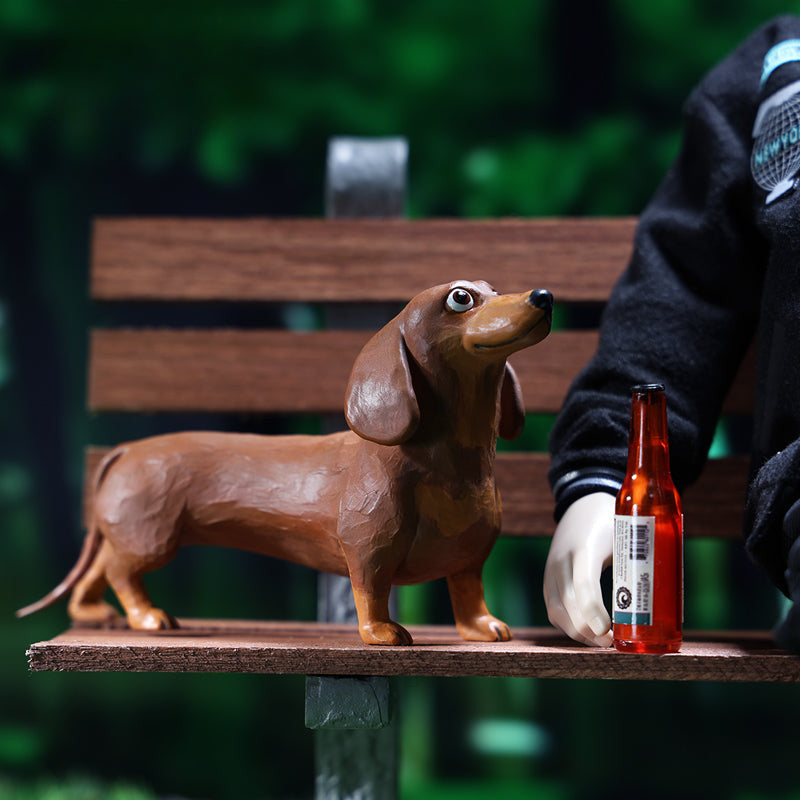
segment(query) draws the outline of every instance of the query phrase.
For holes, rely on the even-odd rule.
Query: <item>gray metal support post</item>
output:
[[[397,727],[393,723],[393,682],[387,677],[346,677],[308,676],[306,683],[306,726],[315,730],[316,800],[395,800],[398,795],[398,744]],[[326,189],[326,213],[329,218],[356,217],[390,217],[402,215],[404,209],[408,144],[401,138],[378,139],[337,138],[329,142]],[[323,621],[358,624],[349,579],[322,574],[318,583],[318,619]],[[326,321],[329,326],[378,328],[394,315],[394,308],[357,309],[343,305],[328,310]],[[342,428],[342,419],[326,421],[328,429]]]

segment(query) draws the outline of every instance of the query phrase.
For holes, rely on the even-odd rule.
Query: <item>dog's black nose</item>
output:
[[[553,296],[549,291],[542,289],[532,291],[528,299],[530,305],[548,312],[552,311],[553,305]]]

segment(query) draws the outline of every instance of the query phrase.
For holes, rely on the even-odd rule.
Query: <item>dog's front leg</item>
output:
[[[485,602],[482,578],[482,564],[447,576],[447,581],[456,624],[460,634],[465,640],[486,641],[509,641],[512,637],[511,631],[505,623],[490,614]]]
[[[395,568],[393,564],[380,563],[373,553],[363,553],[358,548],[343,547],[345,553],[359,624],[359,632],[363,641],[367,644],[376,645],[411,645],[414,641],[407,630],[391,619],[389,608],[389,599]]]
[[[392,646],[413,644],[412,637],[406,629],[391,619],[389,608],[389,595],[398,569],[408,553],[415,528],[405,519],[404,510],[397,500],[403,493],[391,468],[396,465],[384,463],[385,453],[380,452],[380,459],[374,453],[353,468],[350,489],[342,500],[338,532],[340,544],[345,558],[353,592],[361,638],[366,644]],[[368,457],[374,448],[371,444],[365,451]]]
[[[367,644],[376,645],[411,645],[413,640],[409,632],[398,623],[391,619],[389,611],[389,597],[392,583],[374,575],[367,576],[351,571],[350,576],[359,623],[359,632],[363,641]]]

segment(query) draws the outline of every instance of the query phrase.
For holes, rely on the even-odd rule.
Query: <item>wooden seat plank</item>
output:
[[[409,647],[379,647],[362,644],[356,627],[322,623],[181,620],[181,630],[154,635],[135,631],[74,628],[49,641],[33,644],[28,652],[32,671],[230,672],[269,674],[469,676],[651,680],[686,680],[800,682],[800,660],[775,648],[767,632],[687,633],[680,653],[665,655],[621,654],[612,649],[591,648],[576,644],[551,628],[515,628],[513,641],[501,643],[464,642],[452,626],[410,627],[415,643]]]

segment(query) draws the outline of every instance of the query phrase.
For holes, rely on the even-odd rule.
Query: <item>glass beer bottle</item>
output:
[[[633,386],[628,461],[626,475],[616,500],[613,551],[613,645],[619,652],[666,653],[678,651],[682,638],[683,596],[683,521],[680,499],[670,476],[665,389],[660,383]]]

